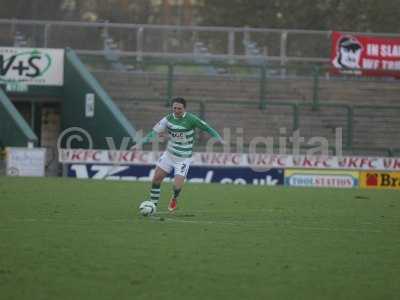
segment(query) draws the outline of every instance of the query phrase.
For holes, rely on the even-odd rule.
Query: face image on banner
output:
[[[343,69],[361,69],[361,54],[363,50],[363,46],[358,40],[358,39],[352,36],[343,36],[338,39],[337,43],[335,56],[332,63],[336,68]]]

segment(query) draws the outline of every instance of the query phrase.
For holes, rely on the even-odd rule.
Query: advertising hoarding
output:
[[[32,148],[6,147],[6,176],[45,176],[45,170],[46,148]]]
[[[289,186],[302,187],[319,187],[342,188],[347,188],[358,187],[359,181],[359,172],[355,171],[333,170],[313,170],[291,169],[287,169],[285,172],[285,185]]]
[[[366,76],[388,76],[400,78],[400,38],[378,37],[362,35],[356,35],[338,32],[332,32],[331,61],[333,68],[332,72],[335,74],[348,74]]]
[[[273,169],[257,172],[249,168],[223,167],[206,167],[192,166],[189,170],[187,177],[187,182],[204,183],[239,184],[246,185],[266,185],[271,186],[278,185],[282,185],[284,181],[284,173],[282,169]],[[85,164],[72,164],[67,166],[67,176],[83,179],[95,179],[118,180],[143,181],[151,181],[155,171],[155,165],[107,165]],[[166,181],[171,180],[172,175],[169,175]]]
[[[192,158],[192,166],[248,167],[257,170],[267,170],[273,168],[314,169],[366,170],[400,171],[400,158],[396,157],[375,157],[353,156],[318,156],[294,155],[251,153],[228,153],[206,152],[195,152]],[[119,150],[74,149],[59,149],[59,162],[65,164],[106,164],[139,165],[154,164],[163,152]]]
[[[360,187],[365,188],[391,189],[400,189],[400,172],[378,172],[373,171],[369,172],[360,172]]]

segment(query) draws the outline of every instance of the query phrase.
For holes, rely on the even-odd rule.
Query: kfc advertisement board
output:
[[[287,168],[306,169],[329,169],[352,170],[367,170],[396,171],[400,172],[400,157],[374,157],[352,156],[318,156],[296,155],[267,154],[259,153],[250,154],[242,153],[226,153],[204,152],[195,152],[192,158],[192,166],[227,167],[247,167],[257,171],[267,170],[273,168],[283,169]],[[85,149],[59,149],[59,162],[63,164],[92,164],[121,165],[152,165],[158,160],[162,152],[153,151],[107,150]]]

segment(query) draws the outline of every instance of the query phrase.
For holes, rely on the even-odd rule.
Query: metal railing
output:
[[[324,63],[329,61],[329,57],[331,45],[331,31],[273,29],[224,27],[154,25],[99,22],[79,22],[0,19],[0,42],[2,46],[17,46],[21,44],[25,46],[52,48],[64,48],[69,47],[77,50],[78,54],[93,54],[105,51],[105,44],[111,41],[119,55],[135,55],[139,61],[146,57],[161,57],[193,59],[201,57],[207,60],[222,60],[231,62],[240,61],[245,61],[249,63],[272,62],[283,66],[291,62],[301,62]],[[374,36],[398,37],[398,34],[374,33]],[[204,51],[197,51],[199,44]]]
[[[368,155],[373,152],[372,156],[378,155],[391,157],[400,155],[400,149],[392,146],[383,145],[379,147],[375,146],[371,146],[367,147],[354,145],[355,133],[354,135],[355,112],[367,109],[380,111],[391,110],[397,110],[400,114],[400,106],[393,106],[365,105],[355,106],[338,103],[321,104],[321,110],[333,108],[342,110],[346,120],[343,128],[343,142],[341,145],[342,150],[347,154]],[[291,126],[286,132],[288,136],[292,136],[296,130],[302,130],[307,129],[300,125],[304,119],[300,112],[300,108],[312,108],[311,103],[300,104],[280,101],[271,103],[270,107],[285,107],[291,110],[289,115]],[[242,107],[249,107],[258,108],[258,102],[244,100],[240,101],[236,100],[234,101],[227,99],[214,99],[211,103],[229,107],[235,106]],[[207,101],[200,99],[191,99],[191,111],[198,113],[202,119],[208,119]],[[139,100],[135,99],[136,102],[150,103],[153,105],[162,105],[164,99],[142,98]],[[205,141],[200,138],[197,150],[201,149],[205,150]],[[337,155],[337,148],[330,144],[329,151],[331,155]],[[300,147],[301,150],[307,150],[316,146],[302,144]],[[249,144],[245,142],[241,151],[249,151]],[[289,152],[292,150],[292,144],[288,141],[286,145]],[[232,143],[232,150],[238,150],[236,144]],[[222,151],[222,147],[216,144],[216,150]],[[260,150],[266,150],[260,145],[256,148]],[[279,145],[274,145],[274,149],[279,149]],[[131,99],[119,99],[127,101]]]
[[[170,101],[176,94],[176,87],[179,83],[180,79],[184,79],[195,84],[198,79],[211,80],[221,79],[239,83],[243,80],[251,80],[254,84],[252,93],[258,100],[259,109],[266,109],[267,107],[275,97],[271,90],[271,85],[273,82],[280,81],[288,83],[285,90],[289,91],[297,86],[305,85],[299,93],[308,95],[304,99],[296,101],[304,103],[311,104],[313,110],[319,110],[324,103],[323,99],[324,95],[321,96],[321,91],[323,84],[329,81],[331,85],[335,84],[338,89],[336,97],[340,97],[340,88],[344,82],[353,82],[354,91],[355,95],[358,85],[369,85],[376,83],[376,90],[380,88],[384,89],[395,84],[394,79],[380,78],[357,78],[353,76],[348,77],[331,75],[331,67],[328,65],[317,65],[298,66],[274,67],[267,65],[253,65],[236,63],[232,65],[228,62],[207,63],[197,62],[185,62],[162,60],[157,60],[141,62],[137,62],[134,57],[127,56],[120,62],[133,68],[133,72],[138,76],[149,77],[144,74],[152,74],[152,69],[156,70],[160,78],[158,81],[163,81],[165,100],[167,107]],[[100,68],[113,68],[104,64],[107,60],[103,57],[98,55],[81,55],[81,59],[91,68],[95,70]],[[295,99],[297,95],[293,95],[287,100]],[[400,92],[400,87],[392,93]],[[285,76],[281,76],[284,72]]]

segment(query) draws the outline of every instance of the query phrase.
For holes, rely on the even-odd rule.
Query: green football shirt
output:
[[[192,156],[193,149],[195,138],[195,129],[198,128],[203,131],[205,131],[215,138],[222,140],[221,136],[210,126],[204,121],[192,113],[187,112],[180,118],[175,117],[173,113],[169,114],[162,119],[153,127],[153,131],[157,133],[166,132],[168,133],[169,140],[167,146],[167,151],[172,154],[178,157],[187,158]]]

